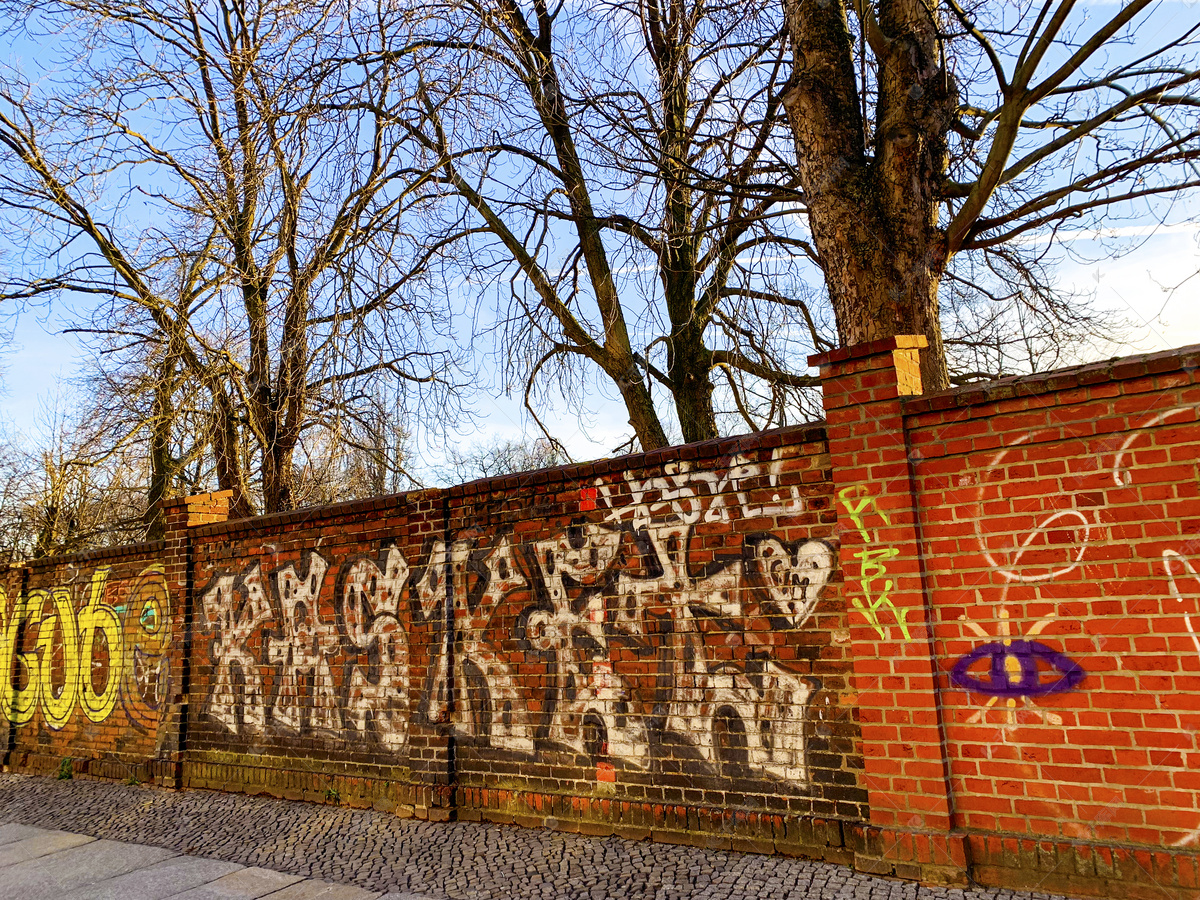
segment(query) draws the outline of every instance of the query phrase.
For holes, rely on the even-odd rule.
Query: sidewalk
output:
[[[207,900],[268,897],[280,900],[374,900],[381,896],[376,892],[222,861],[187,856],[162,848],[93,838],[64,831],[52,831],[19,824],[0,824],[0,897],[27,900],[158,900],[169,896],[181,900]],[[388,900],[413,897],[405,894],[387,894]]]
[[[1049,896],[992,889],[948,890],[873,877],[827,863],[607,838],[592,838],[546,830],[466,823],[432,824],[376,812],[200,791],[177,792],[94,781],[49,779],[3,774],[0,778],[0,900],[157,900],[169,897],[191,900],[373,900],[507,900],[513,898],[633,898],[637,900],[799,900],[1030,900]]]

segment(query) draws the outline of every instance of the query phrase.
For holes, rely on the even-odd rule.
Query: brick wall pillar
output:
[[[191,527],[227,520],[232,490],[163,500],[164,548],[161,559],[169,595],[171,615],[170,623],[169,684],[164,705],[160,710],[156,739],[153,775],[155,782],[164,787],[180,788],[183,783],[183,765],[186,746],[190,661],[194,640],[193,588],[191,576]]]
[[[928,881],[963,883],[967,865],[963,837],[953,833],[954,821],[938,695],[929,610],[925,594],[913,484],[900,398],[921,393],[918,351],[927,343],[922,336],[898,336],[812,356],[809,363],[820,367],[838,514],[838,534],[849,616],[870,820],[855,859],[858,868]]]

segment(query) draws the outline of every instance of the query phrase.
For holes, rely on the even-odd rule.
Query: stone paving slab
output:
[[[271,895],[301,880],[300,876],[283,873],[259,867],[251,867],[239,869],[208,883],[178,894],[171,895],[172,900],[255,900]]]
[[[0,868],[9,867],[78,846],[93,842],[96,837],[60,832],[50,832],[15,841],[0,847]]]
[[[73,889],[141,869],[177,855],[173,850],[105,840],[93,840],[85,844],[6,867],[0,875],[0,891],[4,896],[19,897],[23,900],[58,900],[62,894]]]
[[[267,896],[263,900],[379,900],[381,894],[350,885],[345,885],[309,879],[294,884]]]
[[[471,823],[429,823],[380,812],[203,791],[179,792],[79,779],[65,781],[0,773],[0,820],[168,848],[177,852],[290,874],[292,881],[275,887],[276,892],[305,877],[383,894],[378,900],[589,900],[624,898],[631,900],[1046,900],[1048,895],[982,888],[944,889],[867,875],[842,866],[800,859],[576,835],[549,830]],[[220,895],[203,892],[205,888],[178,887],[189,900]],[[0,854],[23,843],[0,844]]]
[[[161,900],[215,880],[241,868],[238,864],[218,860],[176,855],[164,861],[133,872],[70,891],[62,895],[61,900]]]
[[[0,845],[22,840],[42,834],[47,833],[45,829],[37,828],[30,826],[12,823],[0,824]]]

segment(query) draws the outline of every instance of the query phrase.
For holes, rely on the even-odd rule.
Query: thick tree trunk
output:
[[[60,509],[57,503],[49,503],[44,507],[43,512],[42,524],[36,537],[32,555],[34,559],[41,559],[52,555],[55,548],[56,541],[55,539],[60,517]]]
[[[147,540],[157,540],[163,537],[163,516],[160,504],[168,495],[176,467],[171,456],[171,428],[174,417],[172,394],[175,382],[175,366],[173,360],[168,359],[159,370],[154,392],[150,446],[150,456],[151,470],[144,516]]]
[[[691,312],[681,323],[674,326],[668,340],[668,359],[667,374],[677,415],[681,428],[683,440],[687,443],[712,439],[718,436],[712,399],[713,389],[710,373],[712,366],[712,354],[705,344],[702,324],[696,320],[694,299],[677,300],[673,303],[668,290],[667,307],[676,322],[673,306],[685,307]]]
[[[944,235],[937,225],[937,193],[947,165],[946,137],[957,101],[948,74],[941,68],[934,15],[920,0],[882,0],[879,26],[868,25],[879,62],[879,92],[872,146],[869,154],[845,5],[834,0],[784,0],[795,53],[795,69],[784,98],[796,143],[798,168],[805,193],[813,239],[820,257],[842,344],[851,344],[905,333],[926,335],[930,345],[920,359],[925,390],[942,390],[948,383],[939,317],[938,288],[947,260]]]
[[[657,4],[647,47],[656,66],[662,100],[659,174],[665,190],[664,216],[665,236],[658,259],[665,305],[672,328],[667,338],[668,359],[667,374],[684,442],[715,439],[718,435],[713,406],[712,353],[704,341],[708,315],[702,315],[697,304],[697,290],[700,237],[697,230],[698,211],[693,187],[695,176],[685,162],[695,150],[689,130],[690,93],[693,83],[691,41],[694,33],[684,4],[674,2]]]
[[[697,255],[691,196],[679,177],[670,186],[667,206],[669,227],[668,236],[659,262],[666,309],[671,323],[671,331],[667,339],[667,375],[684,442],[708,440],[718,437],[712,398],[712,353],[705,343],[706,319],[699,314],[696,295]]]
[[[230,519],[246,518],[255,514],[247,496],[239,451],[239,439],[238,428],[232,405],[223,387],[218,384],[211,386],[213,403],[210,436],[214,456],[217,480],[219,489],[233,491],[230,503]]]
[[[642,375],[635,362],[623,311],[600,228],[591,200],[587,179],[576,148],[564,99],[558,89],[559,81],[550,51],[551,37],[548,21],[543,21],[536,49],[541,62],[537,80],[529,84],[530,92],[555,149],[556,157],[563,171],[563,177],[579,240],[579,246],[595,296],[604,328],[603,359],[596,360],[617,384],[629,414],[629,420],[643,451],[666,446],[668,442]]]
[[[263,490],[264,512],[269,513],[287,511],[295,508],[293,466],[294,444],[287,446],[282,442],[275,442],[272,446],[263,448]]]
[[[669,442],[662,427],[647,387],[633,361],[629,360],[628,366],[624,370],[624,374],[609,372],[620,391],[629,416],[628,420],[643,452],[667,446]]]
[[[718,437],[712,400],[713,388],[709,375],[711,354],[701,343],[698,347],[695,341],[672,341],[672,353],[668,373],[671,383],[674,403],[685,443],[708,440]]]

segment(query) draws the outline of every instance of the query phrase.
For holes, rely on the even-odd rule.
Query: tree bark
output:
[[[659,267],[665,305],[671,326],[667,339],[667,375],[684,442],[708,440],[718,436],[713,403],[712,354],[704,339],[709,315],[701,313],[697,304],[699,240],[693,175],[685,163],[696,152],[689,133],[692,75],[691,43],[694,36],[686,4],[677,0],[648,7],[655,14],[647,19],[648,48],[657,70],[662,109],[659,173],[665,192],[664,218],[665,238],[661,246]]]
[[[948,387],[939,316],[938,287],[947,262],[945,235],[938,225],[938,190],[947,168],[947,136],[957,102],[950,77],[941,65],[934,13],[918,0],[884,0],[872,43],[879,60],[879,92],[870,154],[855,73],[853,49],[845,4],[839,0],[785,0],[796,66],[783,98],[795,139],[800,180],[805,191],[812,234],[822,265],[842,344],[846,345],[905,333],[926,335],[929,345],[920,358],[925,391]]]
[[[216,376],[210,373],[209,387],[213,401],[210,435],[219,490],[229,490],[233,492],[230,502],[230,519],[247,518],[255,514],[247,496],[240,455],[239,431],[233,406],[225,389]]]
[[[264,508],[267,513],[292,510],[295,506],[292,461],[295,445],[287,446],[282,442],[276,441],[263,450],[263,490]]]
[[[624,376],[617,375],[613,376],[620,391],[629,416],[629,422],[643,451],[658,449],[670,445],[646,385],[631,359]]]
[[[176,370],[175,360],[168,357],[159,367],[154,386],[150,443],[150,457],[151,469],[144,518],[147,540],[157,540],[163,537],[163,515],[161,503],[168,495],[175,472],[175,464],[171,454],[171,429],[174,418],[172,395],[175,386]]]
[[[712,353],[704,341],[704,321],[700,320],[696,307],[694,263],[684,260],[675,265],[669,260],[664,266],[664,284],[666,305],[672,326],[667,343],[668,350],[667,375],[684,443],[713,439],[718,436],[712,399],[713,387],[709,373],[712,367]]]

